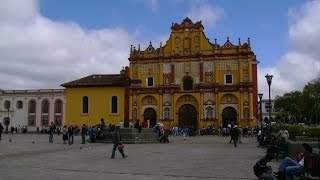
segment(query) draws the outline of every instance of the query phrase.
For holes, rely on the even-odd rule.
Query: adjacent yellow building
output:
[[[134,123],[138,120],[143,121],[150,120],[152,126],[161,121],[167,127],[179,125],[197,129],[207,125],[224,126],[233,123],[244,126],[256,126],[257,122],[257,62],[255,54],[252,52],[249,39],[244,44],[239,40],[235,45],[227,38],[223,45],[218,45],[216,38],[213,44],[204,34],[202,22],[193,23],[188,17],[180,24],[172,24],[170,37],[163,46],[161,42],[156,49],[151,42],[147,48],[142,51],[140,45],[131,48],[129,60],[130,66],[116,75],[92,75],[78,80],[63,84],[66,89],[66,124],[84,124],[92,125],[100,123],[100,119],[104,118],[107,123],[115,124],[121,121]]]
[[[126,94],[126,87],[128,87],[128,80],[125,74],[125,70],[122,70],[121,74],[112,74],[106,75],[102,74],[92,75],[87,77],[63,84],[61,85],[66,88],[66,125],[75,124],[73,125],[81,126],[82,124],[93,125],[100,124],[102,117],[106,123],[116,124],[122,121],[127,118],[125,113],[127,106],[125,106],[126,100],[125,98]]]

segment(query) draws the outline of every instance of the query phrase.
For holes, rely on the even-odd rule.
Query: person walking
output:
[[[237,125],[234,125],[234,126],[231,131],[231,137],[230,144],[233,139],[234,147],[237,147],[237,145],[239,134],[239,130]]]
[[[49,142],[53,142],[53,135],[55,130],[55,126],[54,125],[52,121],[49,127],[49,133],[48,131],[49,135]]]
[[[119,131],[119,127],[112,126],[112,137],[113,147],[112,152],[111,159],[114,159],[115,157],[115,153],[117,149],[117,148],[120,144],[120,136],[121,136]],[[126,156],[123,149],[118,149],[124,159],[125,158],[127,157],[127,154]]]
[[[2,123],[0,123],[0,141],[2,136],[2,135],[4,128],[2,125]]]
[[[87,127],[84,123],[81,129],[82,143],[80,144],[85,144],[85,142],[87,131]]]

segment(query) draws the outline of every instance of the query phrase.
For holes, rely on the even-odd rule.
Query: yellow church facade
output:
[[[251,49],[249,40],[242,44],[239,39],[236,46],[230,42],[228,37],[224,45],[218,45],[216,39],[214,43],[211,43],[204,33],[204,28],[201,22],[193,23],[189,18],[185,18],[181,24],[172,24],[171,30],[171,34],[165,45],[160,44],[159,48],[154,48],[151,42],[145,50],[141,50],[140,45],[137,47],[131,47],[131,51],[129,59],[130,63],[130,74],[131,84],[129,92],[130,96],[129,120],[134,122],[138,120],[143,121],[150,120],[152,125],[158,122],[164,123],[165,127],[177,126],[184,126],[192,128],[199,128],[210,125],[221,126],[225,126],[229,124],[235,124],[252,127],[257,125],[257,62],[256,57]]]
[[[100,123],[100,119],[104,118],[107,124],[116,124],[120,122],[129,123],[142,122],[150,120],[152,126],[159,122],[167,128],[174,126],[184,126],[195,129],[210,125],[223,126],[234,123],[239,125],[252,127],[257,125],[257,59],[251,48],[249,38],[244,44],[239,39],[237,43],[233,43],[227,38],[224,44],[219,45],[216,39],[212,44],[204,33],[204,28],[201,21],[194,23],[187,17],[181,24],[176,23],[171,25],[171,33],[166,43],[155,48],[151,42],[143,51],[140,45],[131,48],[129,59],[129,66],[122,70],[120,74],[91,75],[62,85],[66,90],[66,124],[75,124],[79,126],[83,124],[94,125]]]

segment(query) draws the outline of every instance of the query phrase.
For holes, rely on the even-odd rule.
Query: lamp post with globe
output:
[[[271,102],[271,95],[270,88],[272,81],[273,75],[268,75],[268,74],[265,76],[268,84],[269,92],[269,99],[268,103],[269,115],[269,122],[268,120],[269,126],[269,142],[271,139],[272,128],[271,123],[271,107],[272,109]]]

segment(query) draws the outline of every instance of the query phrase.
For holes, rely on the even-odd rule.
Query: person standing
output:
[[[70,145],[74,143],[74,139],[75,127],[74,129],[73,124],[70,124],[72,125],[68,127],[68,134],[69,138],[68,136],[69,144]]]
[[[239,134],[238,139],[239,143],[242,143],[241,138],[242,140],[241,136],[243,135],[243,130],[241,126],[242,125],[239,125],[238,130],[239,130]]]
[[[68,140],[68,129],[66,125],[64,125],[64,127],[62,129],[63,140],[63,144],[66,144],[66,140]]]
[[[82,143],[80,144],[85,144],[85,140],[87,132],[87,127],[84,123],[81,129]]]
[[[4,128],[2,125],[2,123],[0,123],[0,141],[2,136],[2,135]]]
[[[139,120],[137,120],[134,126],[134,128],[138,129],[138,133],[141,133],[142,128],[139,123]]]
[[[49,142],[53,142],[53,134],[55,130],[55,126],[54,125],[52,121],[49,127],[49,133],[48,131],[49,135]]]
[[[287,140],[289,137],[289,133],[284,126],[279,130],[279,132],[277,134],[278,139],[285,138]]]
[[[105,123],[104,118],[101,118],[101,129],[102,133],[105,128]]]
[[[117,149],[117,148],[120,144],[120,136],[121,136],[119,131],[119,127],[112,126],[112,137],[113,147],[112,152],[111,159],[114,159],[115,157],[115,153]],[[125,158],[127,157],[125,154],[123,149],[118,149],[124,159]]]

